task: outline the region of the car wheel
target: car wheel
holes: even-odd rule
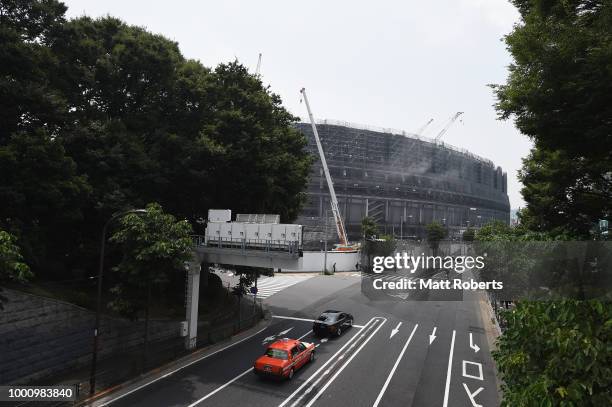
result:
[[[314,352],[311,352],[309,362],[313,363],[312,362],[314,361],[315,357],[315,356]]]
[[[287,376],[288,380],[291,380],[293,377],[294,373],[294,369],[293,368],[289,371],[288,378]]]
[[[338,337],[341,336],[342,332],[342,331],[341,327],[338,327],[336,333]]]

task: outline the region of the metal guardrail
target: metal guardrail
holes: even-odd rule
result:
[[[249,250],[276,251],[286,252],[290,254],[297,254],[302,249],[298,241],[267,240],[261,239],[243,239],[219,237],[206,239],[206,237],[201,235],[193,235],[192,239],[195,247],[209,247],[216,248],[239,249],[245,251]]]

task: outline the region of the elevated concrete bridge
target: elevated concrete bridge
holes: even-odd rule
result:
[[[193,259],[185,265],[187,274],[186,307],[187,334],[185,345],[187,349],[195,349],[197,342],[197,330],[200,274],[203,264],[206,268],[210,263],[257,267],[277,269],[298,269],[302,251],[296,242],[275,243],[274,241],[265,241],[251,242],[244,239],[220,239],[212,242],[207,240],[202,236],[193,236]]]

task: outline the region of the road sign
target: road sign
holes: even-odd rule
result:
[[[257,294],[258,290],[258,288],[254,286],[250,288],[250,292],[255,295]]]

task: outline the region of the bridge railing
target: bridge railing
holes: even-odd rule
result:
[[[292,254],[298,254],[302,249],[301,245],[299,241],[270,240],[262,239],[244,239],[236,238],[214,237],[206,239],[206,237],[202,235],[193,235],[192,239],[195,247],[206,247],[219,248],[247,250],[259,250],[269,252],[286,252]]]

